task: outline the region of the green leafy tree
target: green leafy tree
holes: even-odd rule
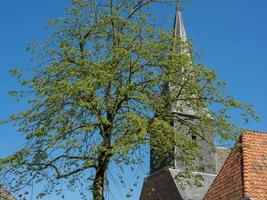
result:
[[[26,185],[34,183],[46,182],[44,191],[38,197],[44,196],[53,192],[62,193],[59,186],[61,179],[66,182],[69,188],[75,189],[80,183],[87,184],[88,191],[92,191],[94,200],[103,200],[107,185],[107,172],[112,162],[119,166],[140,164],[143,160],[145,149],[147,148],[152,137],[158,145],[153,145],[159,154],[167,154],[175,146],[185,151],[184,163],[189,167],[193,168],[193,162],[198,151],[197,143],[180,133],[189,128],[193,133],[205,138],[207,132],[215,132],[227,139],[234,137],[236,132],[234,125],[230,121],[229,110],[236,108],[241,110],[246,120],[248,116],[256,117],[250,106],[236,102],[233,98],[224,95],[225,84],[217,80],[215,72],[196,62],[193,54],[180,55],[173,51],[173,46],[178,45],[188,51],[192,51],[191,45],[173,37],[172,32],[160,29],[153,25],[152,15],[149,7],[154,3],[165,3],[159,0],[107,0],[103,1],[91,0],[73,0],[71,7],[66,10],[66,17],[50,21],[49,25],[55,26],[55,31],[50,39],[40,48],[31,47],[27,50],[33,51],[40,62],[37,67],[32,68],[30,76],[27,72],[24,77],[18,70],[11,71],[25,87],[25,91],[12,91],[10,94],[19,98],[28,96],[29,109],[11,116],[10,121],[15,123],[26,138],[26,145],[15,154],[0,160],[1,174],[5,178],[9,177],[8,184],[12,190],[19,190]],[[184,105],[191,108],[197,113],[197,124],[185,120],[182,114]],[[175,128],[171,124],[172,120],[179,122],[180,126]],[[177,112],[169,112],[170,108],[177,104]],[[167,83],[173,86],[168,90],[163,90]],[[86,199],[86,194],[81,193],[82,197]]]

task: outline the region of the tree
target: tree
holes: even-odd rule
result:
[[[39,198],[54,191],[60,194],[61,190],[56,187],[63,178],[71,189],[81,182],[87,183],[95,200],[103,200],[107,178],[106,173],[112,161],[117,165],[134,165],[142,162],[143,155],[135,153],[148,146],[151,138],[157,141],[156,150],[161,154],[167,154],[175,146],[185,151],[184,164],[191,168],[199,147],[195,142],[181,134],[186,129],[205,138],[208,129],[226,138],[235,137],[236,129],[230,121],[228,111],[234,108],[241,109],[243,115],[246,119],[250,116],[257,118],[250,106],[242,104],[229,97],[224,95],[225,84],[217,80],[215,72],[196,62],[192,54],[181,55],[173,52],[173,46],[178,45],[188,51],[192,51],[191,44],[172,37],[172,32],[157,28],[152,23],[150,5],[154,3],[163,3],[167,1],[155,0],[134,0],[130,1],[120,0],[107,0],[103,1],[91,0],[73,0],[72,6],[67,9],[65,18],[49,21],[56,29],[50,40],[37,50],[33,47],[28,48],[38,55],[40,62],[38,67],[33,67],[30,79],[28,72],[25,77],[17,70],[11,71],[25,87],[25,91],[12,91],[11,95],[22,97],[28,96],[29,109],[11,116],[10,121],[17,124],[20,132],[25,135],[26,143],[25,147],[16,153],[0,161],[1,176],[12,178],[8,179],[11,189],[18,190],[30,183],[36,183],[46,180],[46,188]],[[182,113],[184,106],[179,107],[176,112],[169,112],[170,108],[179,101],[179,105],[185,105],[193,109],[197,114],[197,124],[184,120]],[[171,124],[172,120],[180,123],[180,128],[174,128]],[[167,92],[163,92],[167,83],[173,85]],[[215,105],[216,110],[208,109]]]

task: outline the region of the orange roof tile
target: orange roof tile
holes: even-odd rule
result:
[[[212,200],[216,199],[227,200],[229,199],[234,200],[239,200],[243,197],[250,199],[257,200],[263,200],[267,199],[267,133],[251,132],[247,131],[240,137],[240,141],[242,144],[242,149],[236,146],[231,153],[225,163],[223,167],[214,181],[204,198],[204,200]]]
[[[255,132],[254,133],[248,132],[242,135],[242,144],[244,145],[243,150],[243,160],[244,182],[244,195],[253,199],[263,200],[267,199],[267,134]]]

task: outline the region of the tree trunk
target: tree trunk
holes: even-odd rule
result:
[[[110,146],[111,140],[111,134],[112,126],[107,126],[103,129],[106,130],[101,134],[103,137],[103,149],[99,156],[98,160],[98,164],[96,170],[96,174],[94,179],[93,188],[93,200],[104,200],[104,194],[105,176],[107,168],[108,168],[109,162],[112,156],[111,149],[111,144]],[[107,112],[107,118],[111,125],[113,122],[113,116],[109,113],[111,112]]]
[[[98,169],[96,173],[93,185],[93,199],[96,200],[104,200],[104,184],[105,174],[105,170],[103,169]]]
[[[102,154],[99,159],[98,165],[96,170],[96,174],[94,179],[93,188],[93,199],[96,200],[104,200],[104,189],[105,179],[105,175],[109,162],[111,155],[106,152],[102,152]]]

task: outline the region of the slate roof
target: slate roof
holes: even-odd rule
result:
[[[177,181],[176,176],[181,170],[177,169],[163,169],[151,174],[151,175],[146,178],[143,187],[141,194],[140,200],[186,200],[190,199],[197,200],[202,200],[207,191],[213,182],[217,174],[211,174],[196,172],[191,172],[196,175],[201,175],[203,179],[202,187],[193,186],[195,185],[191,182],[191,186],[186,187],[182,189],[180,185]],[[216,162],[216,173],[220,170],[222,166],[229,154],[229,149],[221,148],[216,148],[215,154]]]
[[[157,172],[156,172],[151,175],[145,180],[143,188],[141,194],[140,200],[182,200],[182,198],[177,188],[174,180],[169,170],[161,170]]]
[[[174,169],[169,169],[169,170],[176,185],[178,191],[183,200],[203,200],[203,198],[209,188],[212,184],[215,178],[216,178],[216,174],[208,174],[197,172],[192,172],[193,175],[197,175],[202,177],[202,186],[200,187],[194,185],[194,181],[189,179],[190,180],[186,180],[189,181],[190,185],[186,187],[182,188],[179,182],[178,182],[176,177],[179,172],[181,172],[180,170]],[[169,200],[168,198],[163,199],[166,200],[164,199]]]
[[[240,142],[242,145],[242,149],[237,145],[233,150],[226,161],[223,167],[214,181],[204,198],[204,200],[212,200],[216,199],[227,200],[229,199],[234,200],[246,199],[261,200],[267,200],[267,134],[258,132],[245,132],[240,138]]]

